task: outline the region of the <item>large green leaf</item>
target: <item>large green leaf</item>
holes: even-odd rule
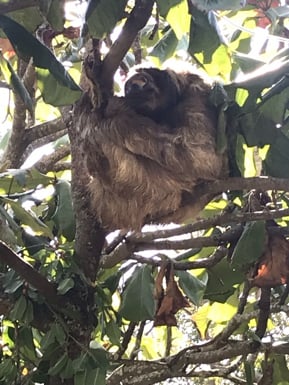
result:
[[[173,30],[170,28],[163,36],[153,48],[149,55],[153,57],[157,57],[159,59],[160,63],[162,63],[171,57],[174,53],[178,44],[178,40]]]
[[[183,0],[178,4],[172,7],[171,7],[166,16],[166,20],[170,25],[175,33],[177,39],[181,39],[183,35],[189,32],[190,26],[190,20],[191,18],[188,12],[188,5],[186,0]]]
[[[184,292],[187,295],[194,305],[199,306],[203,297],[206,286],[207,280],[207,273],[205,276],[203,280],[201,280],[197,278],[193,275],[186,271],[176,271],[176,276],[179,277],[179,284],[181,288]]]
[[[59,62],[50,50],[31,34],[21,25],[4,15],[0,15],[0,26],[3,30],[9,39],[18,55],[24,60],[29,61],[32,56],[33,62],[36,67],[48,69],[57,81],[62,85],[72,90],[79,90],[79,87],[65,69],[63,65]]]
[[[206,290],[203,298],[223,303],[234,293],[235,289],[235,285],[244,281],[244,274],[239,271],[233,269],[227,260],[224,259],[216,265],[208,270],[208,281]]]
[[[41,173],[35,169],[9,169],[11,170],[1,173],[0,174],[0,194],[10,195],[16,193],[20,193],[31,189],[35,189],[39,186],[47,186],[53,182],[53,178],[47,176]]]
[[[245,139],[248,146],[255,146],[262,147],[267,144],[273,143],[275,141],[277,134],[276,124],[270,117],[266,117],[258,108],[255,111],[244,114],[239,117],[239,122],[241,131]]]
[[[56,31],[62,31],[63,29],[65,20],[64,15],[64,10],[63,1],[57,0],[52,0],[51,2],[50,0],[50,5],[46,16],[48,21],[52,28]]]
[[[58,107],[72,104],[79,99],[82,93],[79,89],[75,90],[67,89],[67,87],[63,85],[58,82],[56,82],[54,76],[46,69],[38,68],[36,72],[37,74],[38,86],[41,92],[41,94],[45,103]]]
[[[265,247],[266,236],[265,221],[256,221],[254,222],[250,222],[246,224],[242,234],[237,243],[233,252],[231,260],[231,264],[233,268],[241,269],[246,271],[246,268],[260,257],[263,252]]]
[[[270,147],[265,160],[263,163],[266,174],[272,176],[282,178],[289,178],[289,139],[286,135],[281,132],[279,132],[277,137],[274,143]]]
[[[212,59],[212,56],[221,43],[221,41],[214,24],[215,21],[209,20],[207,14],[200,11],[194,7],[193,10],[190,29],[190,38],[188,51],[192,56],[198,53],[202,53],[204,58],[203,63],[210,63]]]
[[[85,19],[87,23],[89,30],[90,35],[96,38],[102,38],[106,34],[110,33],[113,29],[118,21],[124,17],[124,12],[127,0],[90,0],[86,13]]]
[[[157,0],[157,4],[159,12],[161,16],[165,17],[171,8],[182,2],[182,0]]]
[[[14,90],[21,98],[26,107],[29,111],[32,117],[33,113],[33,102],[24,84],[15,71],[9,61],[4,58],[2,54],[0,54],[0,67],[1,71],[4,76],[7,83],[11,85]]]
[[[3,201],[9,204],[18,220],[22,223],[21,224],[25,225],[29,227],[37,234],[45,235],[51,239],[53,238],[53,235],[49,227],[42,222],[32,211],[26,211],[21,205],[21,203],[7,198],[3,198]]]
[[[139,266],[137,267],[128,281],[122,295],[122,300],[120,309],[120,313],[123,317],[127,319],[135,322],[153,319],[155,312],[156,307],[153,293],[154,287],[154,280],[153,282],[151,267],[145,265],[143,266]]]
[[[75,221],[74,212],[72,204],[71,188],[70,183],[64,180],[60,180],[55,184],[55,188],[57,199],[57,205],[56,210],[52,218],[56,225],[60,234],[64,235],[68,241],[73,241],[75,234]]]

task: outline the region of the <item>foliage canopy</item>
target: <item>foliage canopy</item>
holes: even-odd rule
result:
[[[287,240],[289,209],[289,127],[288,120],[289,98],[288,84],[289,56],[289,7],[279,0],[251,1],[221,0],[91,0],[87,2],[55,0],[0,0],[0,82],[3,110],[0,115],[4,125],[0,134],[0,259],[1,263],[0,292],[1,329],[0,385],[21,384],[77,385],[152,384],[176,378],[185,383],[205,383],[210,377],[214,384],[289,384],[287,363],[288,345],[286,336],[288,307],[289,245]],[[88,209],[88,198],[83,192],[86,176],[81,165],[81,157],[70,108],[81,96],[81,63],[88,52],[93,52],[95,61],[102,69],[101,86],[109,91],[114,74],[114,89],[119,92],[124,76],[133,65],[147,62],[156,67],[186,64],[200,68],[215,80],[210,99],[218,109],[218,151],[229,153],[231,177],[207,184],[199,194],[212,193],[215,197],[202,212],[202,218],[177,227],[144,229],[140,234],[119,232],[108,236],[104,245],[104,232]]]

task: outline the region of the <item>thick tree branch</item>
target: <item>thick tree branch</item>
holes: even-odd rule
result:
[[[24,279],[41,293],[46,300],[51,304],[60,305],[61,303],[60,297],[57,296],[57,291],[55,285],[50,282],[29,264],[23,259],[19,256],[11,249],[7,245],[0,241],[0,258],[1,262],[7,265],[17,272],[20,276]]]
[[[54,166],[62,159],[70,154],[70,145],[65,145],[56,149],[52,154],[45,156],[42,157],[35,165],[36,169],[43,173],[54,170]],[[70,168],[66,165],[66,169]]]
[[[28,144],[30,144],[35,141],[49,135],[65,130],[66,128],[62,118],[61,117],[51,121],[45,122],[38,125],[32,127],[25,131],[25,139]]]
[[[72,165],[71,169],[72,173],[72,193],[74,209],[76,221],[75,252],[80,266],[83,270],[85,275],[91,280],[95,280],[96,275],[99,264],[101,252],[105,239],[105,232],[101,227],[95,215],[90,206],[89,193],[87,187],[89,180],[89,176],[81,149],[83,148],[83,139],[80,134],[83,127],[83,121],[76,122],[76,119],[70,120],[67,115],[66,121],[71,145]]]
[[[114,74],[126,54],[132,45],[138,33],[146,24],[151,15],[153,6],[155,1],[153,0],[136,0],[135,5],[122,29],[121,33],[111,47],[109,51],[105,57],[102,64],[101,75],[101,79],[103,79],[102,88],[111,90],[112,86],[112,82]]]

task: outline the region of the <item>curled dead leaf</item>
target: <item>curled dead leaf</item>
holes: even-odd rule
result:
[[[182,293],[177,284],[175,280],[174,273],[172,265],[165,262],[161,267],[158,275],[155,282],[155,297],[158,302],[157,309],[155,317],[154,325],[157,326],[165,325],[168,326],[177,326],[177,321],[175,315],[177,311],[185,307],[189,306],[189,303]],[[165,276],[166,280],[166,290],[164,289],[163,284],[163,280]]]
[[[287,283],[289,279],[289,243],[283,236],[277,235],[269,236],[269,237],[267,246],[258,263],[257,268],[257,272],[256,276],[252,280],[252,285],[259,287],[273,287]]]

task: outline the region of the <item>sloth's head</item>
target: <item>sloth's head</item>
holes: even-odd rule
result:
[[[125,98],[129,106],[134,109],[138,113],[147,116],[157,121],[162,120],[162,115],[169,111],[172,107],[176,105],[180,98],[179,87],[175,79],[169,70],[161,70],[154,68],[145,68],[143,69],[138,69],[134,75],[128,79],[125,85]]]

